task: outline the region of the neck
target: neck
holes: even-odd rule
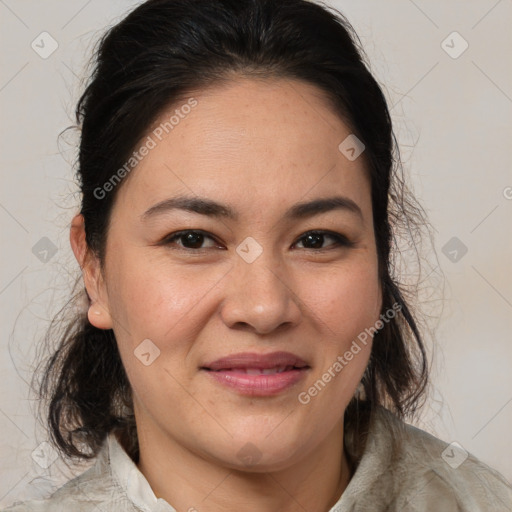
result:
[[[142,428],[138,428],[140,457],[137,466],[146,478],[157,497],[165,500],[178,511],[198,512],[205,509],[211,512],[234,510],[242,512],[262,512],[306,510],[310,512],[328,512],[339,499],[348,484],[351,476],[347,457],[343,447],[343,424],[337,424],[321,444],[294,464],[278,471],[252,472],[229,468],[218,462],[206,459],[182,446],[162,431],[146,422]]]

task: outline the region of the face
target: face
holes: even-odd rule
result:
[[[355,351],[353,341],[378,320],[382,303],[372,217],[370,184],[362,156],[351,161],[337,148],[351,132],[332,110],[319,89],[299,81],[275,80],[257,81],[243,78],[193,95],[197,103],[190,109],[174,105],[147,134],[156,142],[119,188],[109,227],[103,273],[91,274],[86,283],[96,303],[96,314],[90,313],[89,320],[99,328],[113,328],[132,389],[139,436],[153,436],[228,467],[243,468],[251,457],[256,471],[283,468],[317,449],[343,427],[343,414],[367,365],[372,340]],[[181,115],[168,134],[155,130],[179,108]],[[338,199],[308,208],[304,204],[332,198]],[[187,203],[176,201],[179,196],[197,201]]]

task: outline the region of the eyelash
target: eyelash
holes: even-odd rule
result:
[[[304,233],[298,240],[298,242],[304,239],[309,235],[317,235],[331,237],[335,242],[335,243],[325,248],[316,249],[312,248],[304,248],[304,250],[311,250],[315,252],[324,252],[341,247],[352,247],[356,244],[346,237],[338,233],[326,230],[312,230]],[[173,244],[176,240],[181,238],[190,233],[198,234],[210,239],[217,243],[214,237],[202,230],[184,230],[169,234],[158,245],[168,246]],[[214,247],[206,248],[194,248],[178,247],[179,250],[196,253],[201,253]]]

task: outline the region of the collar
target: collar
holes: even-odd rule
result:
[[[378,408],[372,422],[363,456],[359,462],[356,470],[343,494],[329,512],[341,512],[353,509],[356,503],[356,498],[370,491],[372,486],[382,473],[390,462],[390,444],[389,430],[382,424],[387,420],[395,424],[399,423],[393,415],[382,408]],[[177,512],[165,499],[156,497],[149,483],[118,441],[113,433],[109,433],[107,440],[110,463],[113,477],[131,502],[137,507],[145,512]],[[350,455],[351,449],[351,443],[347,439],[346,448]]]
[[[149,483],[133,461],[116,438],[114,433],[110,432],[108,436],[108,447],[112,472],[114,478],[132,503],[145,512],[177,512],[168,502],[161,498],[156,497]]]

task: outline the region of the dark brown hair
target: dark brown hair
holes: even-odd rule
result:
[[[330,7],[303,0],[149,0],[139,6],[103,36],[95,53],[94,70],[76,109],[77,123],[81,134],[77,172],[88,247],[103,261],[109,220],[118,186],[101,198],[95,192],[121,168],[141,139],[164,110],[191,91],[201,89],[236,77],[281,78],[305,81],[323,91],[342,119],[365,145],[364,157],[370,178],[375,234],[383,296],[382,312],[399,305],[399,312],[376,333],[368,366],[363,377],[365,400],[353,399],[345,411],[345,425],[361,432],[358,450],[362,450],[372,411],[382,405],[402,418],[415,412],[424,394],[428,375],[424,343],[393,264],[394,239],[399,230],[410,232],[426,223],[425,217],[404,183],[399,154],[385,97],[365,62],[363,50],[355,32],[344,16]],[[90,458],[96,456],[109,431],[114,431],[132,458],[138,461],[138,446],[130,386],[120,358],[113,330],[100,330],[91,325],[83,311],[66,320],[66,326],[56,339],[53,325],[47,335],[56,345],[45,362],[39,393],[48,403],[47,419],[52,439],[66,457]],[[80,278],[76,301],[86,293]]]

